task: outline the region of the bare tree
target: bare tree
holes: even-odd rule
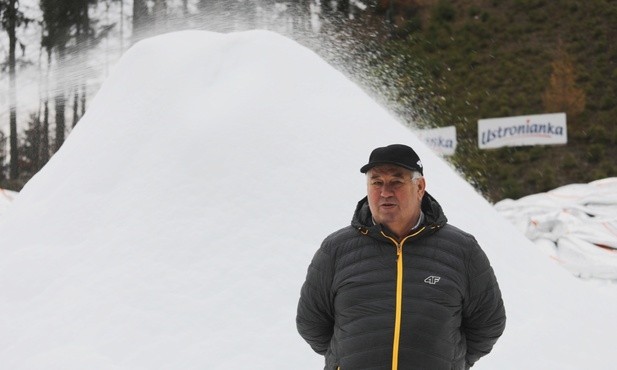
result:
[[[565,50],[562,44],[560,44],[555,54],[555,60],[551,63],[552,69],[552,73],[549,80],[549,84],[542,96],[545,109],[550,112],[566,112],[568,116],[574,117],[583,112],[586,104],[586,96],[584,91],[576,86],[576,73],[574,65],[571,58]]]

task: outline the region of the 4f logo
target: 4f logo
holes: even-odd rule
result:
[[[423,281],[426,283],[433,285],[439,282],[441,278],[438,276],[429,276]]]

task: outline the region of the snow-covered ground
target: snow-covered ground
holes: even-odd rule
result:
[[[16,192],[0,188],[0,217],[2,217],[2,215],[8,208],[12,203],[15,198],[17,197],[18,193]]]
[[[349,80],[305,48],[274,33],[262,31],[228,34],[191,31],[164,35],[141,42],[126,53],[62,148],[23,190],[0,220],[0,364],[7,369],[269,369],[273,368],[320,369],[323,362],[295,332],[295,312],[299,291],[310,259],[325,235],[349,223],[356,202],[365,195],[364,178],[359,170],[374,147],[397,142],[414,146],[424,163],[428,191],[440,201],[450,222],[474,234],[491,260],[502,289],[508,317],[507,329],[492,353],[478,363],[473,369],[615,369],[614,345],[617,341],[617,290],[613,284],[580,280],[545,255],[414,135]]]

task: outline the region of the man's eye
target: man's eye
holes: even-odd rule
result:
[[[383,182],[379,181],[375,181],[371,182],[372,187],[373,186],[377,186],[379,187],[383,186]]]

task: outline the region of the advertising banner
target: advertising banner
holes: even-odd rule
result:
[[[424,130],[419,130],[415,132],[419,138],[435,152],[439,154],[447,156],[450,155],[454,155],[457,144],[456,129],[454,125],[446,127]]]
[[[525,146],[567,144],[567,138],[566,113],[549,114],[509,117],[502,118],[482,119],[478,121],[478,144],[480,149],[485,149],[498,148],[508,146]]]

